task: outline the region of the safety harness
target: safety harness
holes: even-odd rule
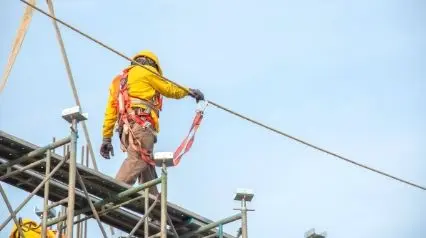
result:
[[[139,152],[142,160],[151,165],[155,165],[155,161],[153,159],[152,152],[147,150],[141,145],[140,141],[135,139],[135,136],[130,123],[132,121],[137,123],[155,135],[157,134],[153,127],[154,123],[151,114],[153,110],[159,119],[159,114],[162,109],[162,102],[163,98],[162,95],[157,92],[150,102],[147,100],[128,96],[128,73],[131,68],[127,68],[120,74],[120,87],[118,95],[118,103],[117,107],[118,112],[117,129],[120,135],[121,148],[123,152],[127,151],[125,143],[122,138],[128,138],[128,143],[134,150]],[[195,136],[195,134],[201,123],[206,105],[203,110],[197,110],[192,125],[188,134],[177,149],[174,155],[173,164],[176,166],[180,161],[183,155],[189,151],[192,146]],[[147,109],[137,108],[132,108],[132,104],[143,104]]]

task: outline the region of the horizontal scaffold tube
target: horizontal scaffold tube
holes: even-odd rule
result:
[[[241,213],[239,213],[234,215],[223,219],[209,224],[201,227],[198,229],[182,235],[180,238],[188,238],[194,235],[199,234],[212,229],[220,225],[222,225],[241,219]]]
[[[1,181],[10,177],[14,175],[22,172],[28,169],[30,169],[38,165],[46,162],[47,158],[43,158],[43,159],[36,161],[32,163],[17,170],[10,172],[9,172],[4,175],[0,177],[0,181]]]
[[[161,177],[156,179],[149,181],[145,183],[129,189],[117,194],[118,195],[105,199],[101,200],[93,204],[95,208],[99,208],[111,202],[116,202],[121,200],[122,199],[139,192],[145,189],[145,188],[149,188],[158,184],[161,183]],[[67,219],[67,215],[48,221],[47,226],[51,226]],[[87,207],[80,210],[76,211],[74,215],[76,216],[91,211],[90,207]]]

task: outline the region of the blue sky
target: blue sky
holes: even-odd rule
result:
[[[143,48],[157,52],[166,77],[185,85],[203,90],[207,98],[294,135],[395,175],[426,185],[425,110],[426,44],[426,3],[419,0],[295,1],[131,1],[55,0],[57,16],[130,56]],[[209,107],[192,149],[179,166],[170,170],[169,200],[214,220],[234,214],[233,193],[237,187],[253,188],[257,195],[250,206],[257,210],[249,214],[249,233],[251,237],[303,237],[304,232],[313,227],[320,231],[327,231],[330,237],[389,237],[425,237],[424,215],[426,211],[425,192],[359,168],[274,134],[213,107]],[[0,96],[0,129],[39,145],[47,144],[53,136],[62,137],[68,134],[68,126],[60,117],[61,109],[73,106],[74,102],[50,19],[35,12],[30,28],[5,90]],[[103,115],[110,81],[128,62],[65,28],[61,27],[83,108],[88,113],[91,138],[97,152],[100,144]],[[161,117],[161,132],[156,151],[173,151],[188,131],[196,104],[190,98],[178,101],[167,99]],[[3,1],[0,5],[0,66],[5,65],[24,7],[20,1]],[[97,157],[98,167],[113,178],[126,154],[118,153],[109,161]],[[14,209],[23,199],[26,193],[5,185]],[[43,203],[35,198],[19,215],[34,218],[32,207]],[[92,220],[89,234],[100,237],[100,231]],[[225,226],[225,231],[235,234],[239,222]],[[6,218],[7,209],[0,205],[1,220]],[[0,235],[4,236],[11,230],[9,225]],[[45,1],[38,1],[43,9],[47,9]],[[116,151],[120,149],[115,137],[114,143]],[[79,146],[85,143],[81,134]]]

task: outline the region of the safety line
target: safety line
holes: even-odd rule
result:
[[[216,107],[236,116],[276,133],[296,141],[305,145],[350,163],[352,164],[371,171],[380,174],[384,176],[406,184],[426,191],[426,187],[419,185],[409,181],[389,174],[373,168],[361,163],[359,163],[340,155],[312,144],[296,137],[290,135],[250,118],[243,115],[209,100],[205,100],[210,104],[216,106]],[[130,58],[125,55],[94,38],[81,31],[65,22],[57,18],[52,16],[39,8],[31,4],[24,0],[19,0],[22,2],[32,7],[42,14],[59,22],[63,25],[100,45],[125,59],[130,61],[142,67],[165,80],[188,92],[190,91],[181,85],[163,76],[139,63]]]

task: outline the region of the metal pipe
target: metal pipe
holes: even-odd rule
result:
[[[76,159],[77,143],[78,131],[77,124],[77,120],[73,118],[71,128],[71,146],[70,150],[69,173],[68,193],[67,216],[67,238],[73,238],[73,228],[74,212],[75,205],[76,171]]]
[[[216,238],[217,236],[217,234],[212,234],[210,235],[202,237],[204,238]]]
[[[10,214],[12,217],[20,235],[25,238],[25,236],[22,230],[19,222],[16,218],[16,214],[13,210],[11,205],[3,188],[0,183],[0,192],[2,197],[4,201],[5,202]],[[1,231],[3,228],[0,229]]]
[[[173,224],[172,220],[168,214],[167,215],[167,220],[172,231],[174,236],[176,237],[180,237],[179,236]]]
[[[101,216],[110,212],[111,211],[121,207],[121,206],[125,205],[142,198],[144,196],[139,196],[126,201],[122,203],[120,203],[111,207],[106,208],[106,209],[99,212],[97,213]],[[86,221],[91,218],[93,218],[93,215],[88,216],[86,215],[85,217],[81,219],[74,222],[74,224],[80,223],[81,222]]]
[[[89,152],[90,146],[88,143],[86,146],[86,167],[89,168],[90,168],[89,163]],[[83,224],[84,228],[84,231],[83,238],[87,238],[87,220],[85,220]],[[84,216],[87,217],[87,215]]]
[[[221,224],[220,223],[218,232],[219,238],[223,238],[223,224]]]
[[[81,238],[80,234],[81,230],[81,225],[80,227],[81,223],[80,223],[76,225],[76,238]]]
[[[88,193],[85,185],[83,180],[78,171],[76,171],[76,174],[80,184],[83,189],[85,195],[88,201],[88,202],[93,214],[94,215],[99,226],[104,237],[105,238],[107,238],[107,235],[102,225],[98,214],[95,207],[94,206],[92,201],[90,198],[89,193]],[[71,226],[72,228],[72,225]]]
[[[57,237],[55,238],[59,238],[63,237],[64,233],[63,229],[63,222],[57,224]],[[63,157],[68,157],[68,151],[67,149],[68,147],[64,145],[63,148]],[[64,214],[64,207],[62,206],[60,211],[59,212],[57,217],[62,217],[60,216]],[[66,201],[68,201],[68,197],[67,196]]]
[[[189,232],[189,233],[184,234],[179,238],[188,238],[194,235],[199,234],[212,229],[220,225],[224,225],[231,222],[241,219],[241,213],[239,213],[234,215],[223,219],[209,224],[201,227],[194,231]]]
[[[56,142],[56,137],[53,137],[52,140],[53,143]],[[55,148],[53,148],[52,151],[52,153],[55,153]]]
[[[49,205],[47,210],[49,210],[57,206],[67,203],[68,199],[68,198],[69,197],[65,198],[59,201],[55,202],[54,202]]]
[[[153,238],[160,237],[161,236],[161,232],[158,233],[151,236],[149,236],[149,238]]]
[[[26,170],[34,167],[45,162],[47,158],[43,158],[43,159],[36,161],[17,170],[7,173],[4,175],[0,177],[0,181],[1,181],[12,176],[16,174],[18,174]]]
[[[166,228],[167,222],[167,168],[165,162],[163,162],[162,165],[161,185],[161,227],[160,231],[161,235],[160,237],[163,238],[167,238],[167,226]]]
[[[242,223],[242,238],[248,238],[247,223],[247,211],[246,200],[243,198],[241,202],[242,208],[241,206]]]
[[[26,204],[41,188],[50,178],[65,162],[67,157],[64,157],[58,164],[42,181],[33,191],[18,207],[14,212],[14,214],[18,213]],[[2,230],[5,226],[11,220],[11,216],[9,216],[4,223],[0,226],[0,230]]]
[[[42,226],[42,236],[43,238],[46,237],[47,233],[47,225],[46,227],[48,213],[49,189],[49,183],[45,183],[44,190],[44,205],[43,209]],[[51,161],[51,150],[48,150],[47,152],[46,165],[46,170],[45,172],[46,176],[50,173]]]
[[[150,213],[154,208],[157,202],[158,198],[158,196],[157,196],[152,205],[147,209],[145,209],[145,213],[132,230],[128,236],[128,238],[130,238],[143,223],[145,222],[146,228],[148,223],[148,222],[147,218]]]
[[[246,238],[248,237],[247,230],[247,212],[243,212],[242,210],[242,231],[241,235],[242,233],[242,238]]]
[[[59,147],[68,143],[71,141],[71,137],[69,136],[67,137],[62,139],[58,141],[53,142],[46,146],[39,148],[28,153],[24,155],[19,158],[4,164],[0,165],[0,170],[4,169],[5,168],[10,167],[14,165],[19,164],[28,160],[29,159],[43,154],[48,150],[55,149],[53,148]]]
[[[62,223],[58,223],[57,226],[57,236],[55,237],[59,238],[63,236]],[[60,217],[62,215],[62,211],[59,211],[57,217]]]
[[[158,179],[154,179],[142,184],[135,187],[133,187],[118,194],[117,197],[120,199],[131,195],[141,191],[145,189],[145,188],[149,188],[158,184],[161,183],[161,178],[156,178]]]
[[[147,213],[149,205],[149,188],[146,188],[144,194],[145,197],[144,202],[145,214]],[[148,238],[149,234],[149,225],[148,216],[145,217],[144,230],[144,238]]]
[[[122,199],[139,192],[145,189],[158,184],[161,182],[161,178],[157,178],[157,179],[152,180],[140,185],[133,187],[118,194],[112,197],[107,198],[94,203],[95,208],[98,208],[112,202],[120,201]],[[55,220],[48,221],[47,226],[50,226],[62,221],[66,220],[67,216],[62,216],[62,217],[54,219]],[[87,207],[80,210],[76,211],[76,215],[88,212],[90,211],[90,206],[88,209]]]
[[[87,238],[87,222],[86,220],[83,224],[84,228],[83,238]]]
[[[79,223],[77,225],[77,238],[81,238],[82,236],[82,225],[83,224]],[[81,148],[81,162],[80,160],[81,165],[84,165],[84,156],[85,148],[84,144]],[[81,219],[81,215],[78,215],[77,218],[77,220],[80,220]],[[75,222],[74,224],[76,224]]]

